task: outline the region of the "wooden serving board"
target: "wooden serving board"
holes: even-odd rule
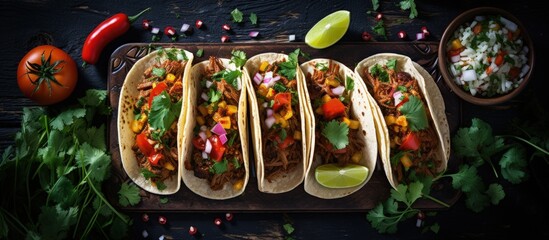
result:
[[[259,192],[257,186],[255,172],[251,172],[250,179],[245,191],[242,195],[232,199],[224,200],[212,200],[201,197],[193,193],[182,183],[180,189],[175,195],[161,196],[141,191],[142,200],[137,206],[123,207],[118,205],[118,191],[122,182],[131,182],[122,166],[117,135],[117,114],[120,90],[127,73],[136,61],[147,54],[151,49],[147,43],[124,44],[113,52],[109,63],[108,80],[109,101],[113,111],[109,127],[109,145],[112,158],[112,176],[104,186],[109,201],[114,205],[124,210],[133,211],[162,211],[197,212],[220,211],[246,212],[253,211],[263,212],[286,211],[303,212],[366,211],[375,207],[377,203],[386,199],[390,193],[390,186],[382,168],[382,164],[378,157],[377,166],[370,181],[360,190],[343,198],[327,200],[318,198],[310,195],[305,192],[302,184],[290,192],[279,194],[271,194]],[[198,49],[203,49],[204,53],[202,57],[195,57],[194,63],[207,60],[210,55],[229,58],[232,50],[242,50],[250,57],[258,53],[271,52],[289,53],[299,48],[313,58],[330,58],[346,64],[352,70],[358,62],[367,57],[379,53],[396,53],[406,55],[419,64],[432,74],[440,89],[445,101],[447,118],[450,126],[451,134],[455,132],[461,121],[461,105],[459,100],[449,89],[442,80],[438,70],[437,61],[438,42],[371,42],[369,43],[347,43],[337,44],[326,49],[319,50],[311,48],[303,43],[225,43],[221,44],[203,43],[163,43],[155,45],[166,47],[173,46],[183,48],[195,54]],[[449,181],[440,180],[433,186],[432,195],[450,205],[454,204],[460,197],[460,193],[452,188]],[[443,209],[442,205],[426,200],[421,200],[416,203],[415,207],[422,209]],[[449,169],[455,169],[458,164],[452,155],[449,162]],[[160,198],[168,198],[167,203],[161,203]],[[251,162],[251,171],[255,170],[253,162]],[[250,153],[254,152],[250,147]]]

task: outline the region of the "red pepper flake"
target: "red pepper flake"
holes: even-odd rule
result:
[[[230,31],[231,29],[230,25],[226,24],[223,24],[222,27],[222,29],[226,31]]]
[[[167,223],[167,218],[163,216],[159,216],[158,221],[161,225],[163,225]]]
[[[149,220],[149,218],[148,214],[144,213],[142,216],[142,221],[144,222],[148,222]]]
[[[214,220],[214,224],[219,227],[220,226],[222,225],[222,220],[219,218],[215,218]]]
[[[164,34],[170,37],[175,35],[176,33],[176,32],[175,28],[171,26],[167,26],[166,28],[165,26],[164,33]]]
[[[196,20],[195,25],[199,30],[203,25],[203,21],[201,20]]]
[[[225,217],[227,221],[232,221],[233,217],[233,214],[231,213],[227,213],[226,212]]]
[[[191,235],[195,235],[198,231],[199,230],[195,227],[194,226],[190,226],[189,229],[189,234]]]
[[[381,13],[377,13],[375,17],[376,20],[378,21],[382,20],[383,16],[383,14]]]
[[[362,39],[365,41],[370,41],[372,39],[372,35],[368,32],[366,32],[366,31],[362,33]]]
[[[224,34],[221,38],[221,42],[223,42],[224,43],[229,41],[230,40],[229,36],[225,35]]]
[[[407,35],[405,31],[403,30],[402,30],[398,32],[398,37],[401,39],[406,39],[407,37]]]
[[[142,22],[142,25],[143,29],[148,30],[151,28],[151,21],[150,21],[146,19],[145,18]]]
[[[421,30],[422,32],[425,36],[429,36],[430,34],[430,33],[427,28],[428,27],[423,26],[422,28],[421,26]]]

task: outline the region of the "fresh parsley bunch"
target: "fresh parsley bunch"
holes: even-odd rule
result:
[[[104,181],[110,176],[111,160],[106,144],[105,127],[104,122],[112,112],[106,103],[106,90],[87,90],[85,97],[78,99],[78,103],[59,112],[41,107],[24,108],[21,129],[15,136],[15,147],[11,146],[5,149],[0,160],[0,181],[2,185],[2,193],[0,197],[0,238],[17,239],[87,239],[87,237],[116,239],[121,238],[126,234],[130,219],[116,210],[106,199],[101,188]],[[136,204],[140,201],[139,190],[135,185],[123,184],[120,191],[120,204],[124,206]]]

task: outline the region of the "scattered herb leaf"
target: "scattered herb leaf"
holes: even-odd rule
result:
[[[235,8],[231,13],[231,14],[233,21],[233,22],[238,23],[242,22],[243,18],[243,13],[237,8]]]
[[[253,25],[257,25],[257,15],[255,13],[251,13],[249,19]]]
[[[337,149],[342,149],[346,147],[349,143],[348,135],[349,129],[347,124],[343,122],[338,122],[337,120],[333,120],[329,122],[328,122],[322,131],[322,135],[326,137],[336,150]]]

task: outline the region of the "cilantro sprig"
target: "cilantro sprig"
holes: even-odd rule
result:
[[[41,107],[32,107],[24,108],[20,131],[16,134],[15,145],[5,149],[0,160],[0,181],[4,184],[0,200],[0,238],[13,239],[49,239],[102,238],[120,239],[125,235],[131,222],[129,218],[114,208],[106,198],[101,188],[105,180],[110,176],[111,158],[107,149],[104,120],[112,113],[107,104],[107,91],[91,89],[76,103],[57,112]],[[122,184],[119,193],[119,202],[122,206],[137,204],[140,200],[138,189],[134,185]],[[9,231],[3,226],[10,226]]]
[[[409,126],[412,131],[417,131],[425,129],[429,126],[428,121],[426,110],[424,106],[422,101],[417,97],[413,95],[411,95],[406,103],[404,103],[400,109],[400,112],[405,116]]]
[[[349,143],[348,135],[349,129],[347,124],[343,122],[340,122],[336,120],[331,120],[333,121],[328,122],[324,128],[322,130],[322,135],[326,137],[336,150],[337,149],[342,149],[346,147]]]
[[[288,54],[288,58],[287,61],[279,63],[278,65],[280,68],[278,73],[284,76],[288,79],[295,79],[296,73],[296,69],[298,65],[298,59],[299,55],[304,55],[301,51],[300,49],[295,49],[292,53]]]

